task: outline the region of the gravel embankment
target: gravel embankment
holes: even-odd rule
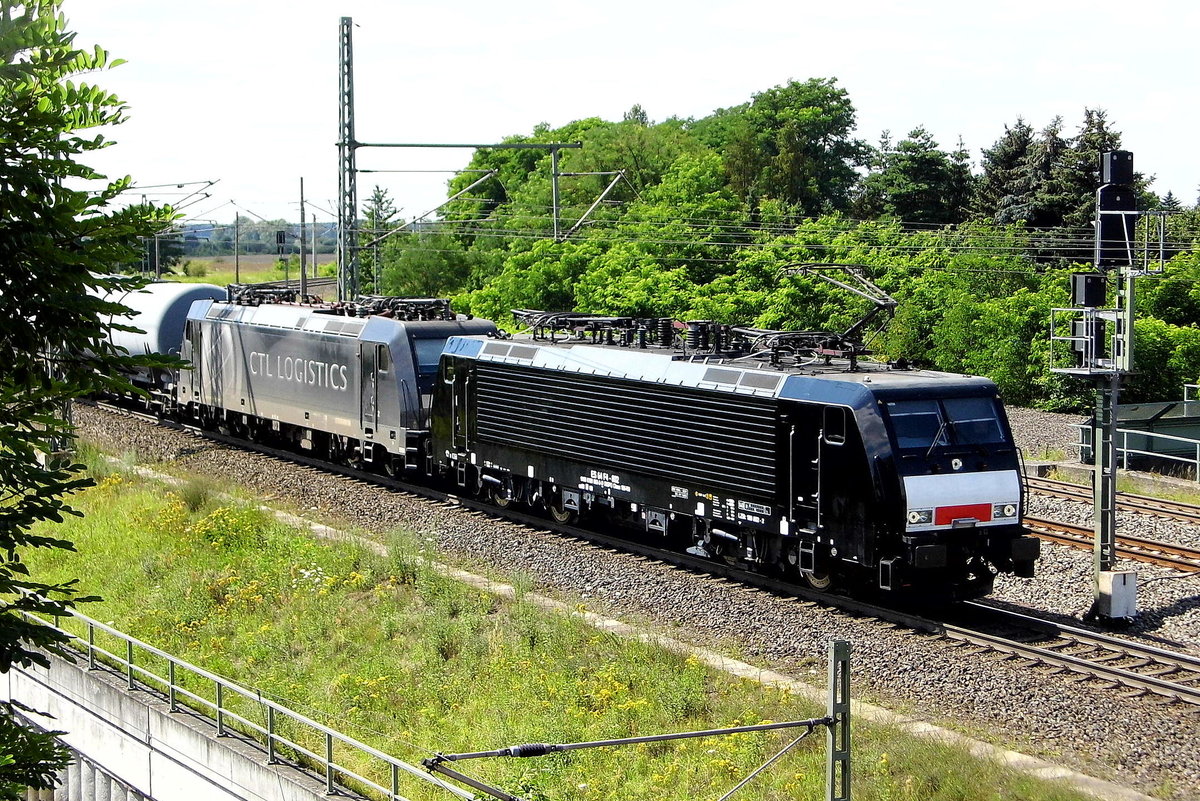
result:
[[[1137,604],[1140,613],[1126,633],[1132,638],[1200,654],[1200,573],[1181,577],[1177,571],[1121,559],[1117,568],[1138,570]],[[1093,569],[1091,552],[1043,544],[1043,554],[1035,581],[1000,576],[992,598],[1077,619],[1091,607],[1093,595]],[[1049,450],[1075,455],[1076,450],[1067,448],[1078,440],[1072,425],[1080,421],[1081,417],[1019,409],[1008,410],[1015,439],[1027,453]],[[1200,548],[1200,530],[1195,526],[1142,514],[1119,512],[1117,517],[1118,531]],[[1092,505],[1030,494],[1029,514],[1085,526],[1092,526]]]
[[[737,652],[744,659],[799,677],[823,673],[827,641],[838,638],[852,641],[853,695],[1023,751],[1047,756],[1089,774],[1113,780],[1152,794],[1169,786],[1171,799],[1200,798],[1200,749],[1197,712],[1153,698],[1126,698],[1123,693],[1013,660],[1000,661],[952,647],[939,638],[908,633],[826,609],[814,608],[554,537],[511,524],[241,452],[81,407],[76,416],[84,436],[116,451],[133,451],[150,461],[170,461],[302,509],[321,512],[381,534],[397,526],[411,528],[463,563],[529,576],[540,590],[583,601],[597,612],[656,625],[682,639]],[[1090,554],[1046,546],[1037,578],[1001,580],[996,598],[1078,617],[1091,601]],[[1144,611],[1133,633],[1195,644],[1200,638],[1196,596],[1200,581],[1151,581],[1154,569],[1140,569],[1139,605]],[[1018,442],[1039,452],[1074,441],[1073,430],[1065,427],[1078,418],[1010,411]]]

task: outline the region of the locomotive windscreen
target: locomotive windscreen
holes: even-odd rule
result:
[[[956,444],[986,444],[1007,442],[1007,437],[999,418],[995,400],[989,397],[953,398],[909,400],[888,402],[886,406],[898,448],[926,448]]]
[[[550,453],[607,468],[630,469],[701,489],[709,487],[770,496],[776,489],[777,416],[775,399],[626,380],[478,362],[477,429],[480,438],[537,451]]]

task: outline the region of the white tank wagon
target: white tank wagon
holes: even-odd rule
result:
[[[93,290],[93,294],[109,302],[122,304],[132,312],[131,316],[111,315],[104,322],[137,330],[112,329],[109,333],[109,342],[134,356],[157,355],[178,357],[181,353],[188,311],[194,301],[225,298],[226,290],[215,285],[198,283],[155,282],[137,290],[109,292],[104,293]],[[134,384],[150,392],[152,402],[160,404],[171,397],[174,392],[175,372],[170,370],[143,367],[136,370],[130,377]]]

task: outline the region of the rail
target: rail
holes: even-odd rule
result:
[[[86,655],[88,670],[99,669],[103,660],[124,674],[130,691],[141,687],[161,693],[166,699],[171,712],[179,711],[181,704],[213,721],[218,737],[228,736],[232,730],[250,737],[266,747],[268,764],[281,763],[280,750],[289,749],[302,761],[324,774],[327,794],[337,794],[339,785],[354,782],[392,801],[408,801],[399,790],[401,775],[408,774],[464,799],[473,799],[474,795],[427,772],[334,730],[236,683],[198,667],[78,612],[72,613],[71,618],[86,626],[86,635],[82,636],[62,627],[58,618],[53,623],[23,610],[24,618],[58,630],[70,638],[69,645]],[[343,757],[355,753],[365,765],[376,767],[375,775],[391,777],[388,787],[334,759],[339,747]],[[236,709],[238,699],[261,711],[264,722],[256,721]],[[111,637],[118,643],[113,651],[96,644],[97,632]],[[205,685],[213,690],[212,699],[184,685]],[[145,665],[156,659],[165,664],[165,677]],[[319,751],[302,743],[301,738],[318,744]],[[282,731],[295,726],[297,733],[290,735]]]

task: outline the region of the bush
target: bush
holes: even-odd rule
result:
[[[181,269],[184,275],[191,277],[205,277],[208,273],[208,267],[202,262],[195,261],[188,259],[183,262]]]

